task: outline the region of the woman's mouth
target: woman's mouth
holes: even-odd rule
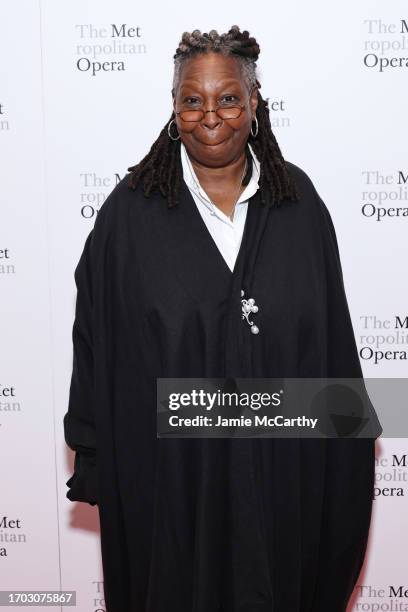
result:
[[[199,141],[201,145],[212,147],[217,146],[223,143],[226,139],[223,140],[218,142],[209,142]]]

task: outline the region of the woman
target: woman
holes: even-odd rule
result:
[[[181,439],[156,438],[156,377],[362,377],[345,294],[335,232],[328,210],[304,170],[284,160],[271,129],[267,105],[260,93],[255,69],[260,49],[255,39],[234,25],[227,34],[185,32],[174,57],[173,114],[149,152],[121,181],[103,204],[76,268],[77,302],[73,333],[74,359],[68,411],[64,418],[66,443],[76,452],[74,474],[68,481],[68,499],[98,504],[107,612],[300,612],[337,612],[344,611],[363,563],[369,529],[374,480],[374,439]],[[242,316],[242,295],[255,298],[259,308],[250,321]]]

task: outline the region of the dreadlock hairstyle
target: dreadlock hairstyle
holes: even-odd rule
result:
[[[180,80],[181,69],[185,61],[198,54],[216,52],[235,57],[241,64],[243,77],[250,92],[254,86],[258,88],[258,103],[256,114],[258,121],[258,132],[256,138],[250,134],[248,140],[260,162],[260,172],[259,183],[262,205],[266,200],[264,187],[268,191],[273,204],[279,205],[285,199],[297,200],[299,195],[295,184],[287,169],[285,162],[271,127],[268,105],[259,92],[260,84],[256,75],[256,62],[260,52],[260,48],[255,38],[249,36],[249,32],[245,30],[241,32],[239,26],[233,25],[228,32],[220,35],[215,29],[206,34],[197,29],[190,33],[184,32],[174,57],[174,71],[172,95],[175,96]],[[136,165],[129,167],[128,185],[132,189],[136,189],[138,182],[143,181],[143,193],[148,197],[152,191],[159,190],[167,200],[168,208],[177,205],[179,189],[183,174],[180,153],[180,140],[172,140],[168,133],[169,122],[176,117],[173,111],[170,119],[163,128],[147,155]],[[248,183],[252,174],[252,158],[247,146],[246,153],[249,162],[247,173],[243,180],[244,185]]]

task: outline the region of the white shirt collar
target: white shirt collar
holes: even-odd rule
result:
[[[188,187],[199,196],[201,201],[213,212],[217,207],[213,205],[208,196],[200,184],[191,162],[184,144],[181,141],[181,158],[183,170],[183,177]],[[253,169],[251,179],[241,194],[237,202],[237,205],[247,201],[256,192],[259,187],[260,163],[253,150],[250,144],[248,142],[248,146],[253,159]]]

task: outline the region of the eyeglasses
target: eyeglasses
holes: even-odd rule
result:
[[[188,122],[199,122],[204,118],[206,113],[215,112],[221,119],[226,120],[231,119],[235,119],[239,118],[245,108],[245,105],[236,106],[230,105],[232,106],[226,106],[218,107],[214,110],[209,110],[205,111],[202,109],[197,109],[176,111],[175,114],[179,116],[183,121]]]

